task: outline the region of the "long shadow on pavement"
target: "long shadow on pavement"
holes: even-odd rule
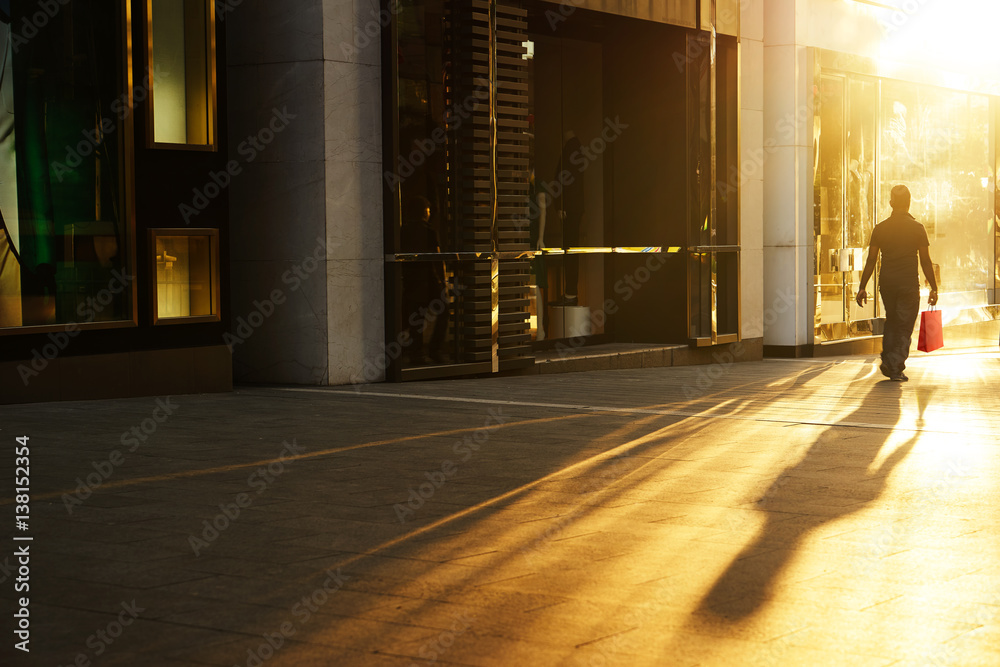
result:
[[[917,435],[895,449],[873,473],[867,469],[876,459],[892,433],[891,428],[869,429],[873,436],[863,440],[842,438],[844,428],[838,425],[825,429],[800,460],[786,468],[775,480],[758,503],[768,511],[766,522],[757,538],[747,546],[720,577],[699,606],[698,611],[738,622],[754,615],[766,605],[772,590],[798,548],[809,535],[824,525],[860,511],[878,498],[885,490],[888,477],[916,444]],[[884,381],[873,385],[861,406],[842,421],[848,423],[863,421],[862,413],[871,410],[864,405],[874,403],[885,407],[892,423],[897,423],[901,414],[901,386]],[[851,447],[858,461],[847,468],[840,464],[845,447]],[[802,518],[792,524],[786,521],[791,514]]]

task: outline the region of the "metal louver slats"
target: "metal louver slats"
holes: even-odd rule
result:
[[[527,13],[520,0],[498,0],[496,7],[495,23],[496,35],[496,121],[497,125],[496,204],[497,209],[495,236],[498,252],[529,251],[528,200],[529,162],[528,129],[528,68],[525,59],[527,35]],[[530,355],[529,293],[529,263],[524,260],[507,260],[500,263],[498,291],[499,311],[498,354],[501,361]]]
[[[528,302],[529,280],[528,261],[506,258],[529,249],[528,207],[527,64],[523,59],[527,37],[527,14],[519,0],[452,0],[447,16],[446,103],[452,114],[448,129],[448,183],[452,226],[458,247],[463,252],[480,253],[484,261],[462,262],[456,269],[457,282],[464,288],[456,302],[457,334],[467,362],[492,361],[493,370],[531,362]]]

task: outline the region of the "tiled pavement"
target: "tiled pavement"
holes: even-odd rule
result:
[[[913,358],[907,385],[883,381],[872,358],[788,361],[339,388],[245,388],[233,394],[0,407],[3,470],[0,570],[0,665],[573,665],[1000,665],[1000,356],[993,350]],[[16,535],[30,537],[30,655],[14,651],[13,642]],[[29,531],[15,531],[12,475],[15,436],[30,435],[31,502]]]

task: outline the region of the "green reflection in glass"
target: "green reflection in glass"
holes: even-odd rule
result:
[[[130,280],[126,272],[128,239],[124,217],[123,120],[130,114],[120,81],[121,17],[109,7],[97,12],[88,1],[70,0],[31,38],[16,43],[16,27],[26,24],[37,7],[29,3],[12,3],[10,16],[0,11],[0,47],[4,52],[2,75],[3,108],[0,123],[0,210],[4,226],[0,238],[0,327],[78,323],[127,319],[130,315]]]

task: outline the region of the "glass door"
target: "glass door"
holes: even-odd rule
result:
[[[383,42],[383,58],[390,72],[387,97],[383,181],[387,335],[385,361],[387,378],[399,380],[499,372],[533,365],[529,343],[528,121],[526,19],[519,0],[482,3],[477,0],[401,0]]]
[[[740,263],[738,142],[739,120],[738,110],[739,48],[734,39],[709,33],[688,34],[686,48],[687,124],[688,298],[688,340],[700,347],[738,342],[739,338],[739,283]]]
[[[816,137],[815,194],[817,200],[814,213],[816,292],[816,309],[815,318],[817,341],[844,337],[846,326],[846,311],[844,275],[842,268],[844,241],[844,194],[845,156],[844,145],[845,123],[845,77],[824,76],[820,79],[816,109],[815,133]]]
[[[876,191],[876,170],[878,83],[874,80],[851,78],[849,82],[846,166],[846,194],[844,248],[841,254],[841,268],[844,272],[846,318],[849,323],[858,323],[875,319],[878,297],[871,296],[866,305],[859,307],[855,299],[866,259],[866,252],[876,221],[875,195]],[[874,283],[866,286],[869,295],[875,295],[877,291]],[[855,325],[852,331],[866,333],[870,331]]]
[[[814,212],[816,292],[815,331],[816,343],[872,334],[878,310],[877,284],[874,279],[865,287],[870,297],[866,305],[859,307],[855,301],[867,255],[867,248],[876,220],[875,202],[877,179],[876,173],[878,86],[877,81],[856,77],[824,75],[819,79],[814,126],[816,147],[815,182],[816,203]]]
[[[558,36],[534,35],[528,43],[529,83],[529,146],[531,246],[537,253],[532,260],[532,340],[573,339],[603,334],[605,322],[601,312],[605,297],[605,256],[610,249],[605,247],[605,156],[621,131],[604,110],[602,43]]]

